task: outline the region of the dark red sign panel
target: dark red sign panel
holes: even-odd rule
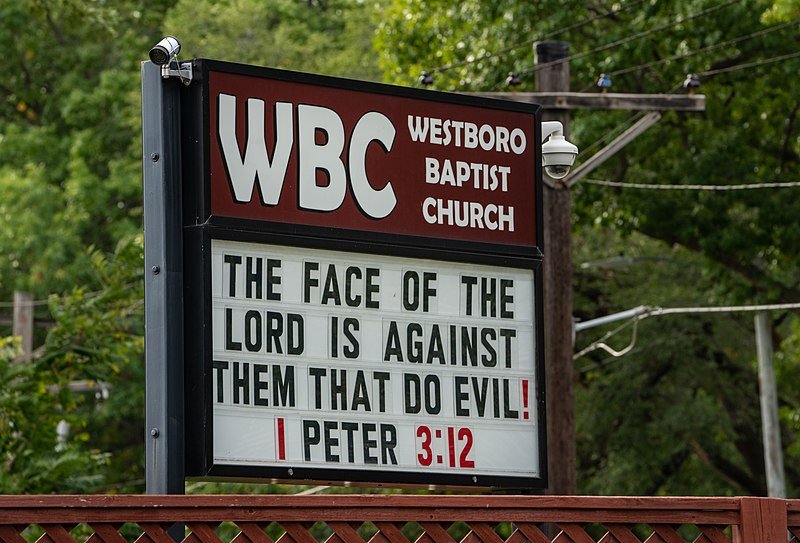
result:
[[[516,111],[503,107],[483,107],[393,94],[214,71],[209,72],[210,185],[212,216],[287,223],[299,225],[526,247],[536,247],[536,194],[537,152],[535,106],[519,106]]]

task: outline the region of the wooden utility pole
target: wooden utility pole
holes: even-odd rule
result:
[[[33,297],[31,293],[20,291],[14,291],[13,314],[13,325],[12,334],[21,338],[22,355],[16,360],[21,361],[29,361],[32,353],[34,316],[33,315]]]
[[[573,305],[572,290],[571,193],[567,185],[557,182],[545,186],[543,197],[544,293],[545,361],[549,493],[560,495],[576,494],[576,468],[575,418],[573,378],[572,309]],[[536,87],[538,91],[569,91],[570,78],[568,61],[550,65],[536,72]],[[547,64],[568,57],[569,45],[564,42],[542,42],[535,45],[536,64]],[[569,137],[570,110],[544,109],[543,121],[558,121],[562,123],[565,137]]]
[[[543,202],[544,248],[544,307],[547,427],[549,479],[549,493],[566,495],[576,493],[576,462],[574,380],[572,332],[572,304],[571,191],[572,175],[560,181],[549,180],[545,187]],[[570,110],[577,109],[644,111],[689,111],[700,112],[705,110],[705,97],[700,95],[605,93],[578,93],[569,91],[569,64],[568,59],[569,47],[567,42],[540,42],[535,45],[536,63],[541,66],[536,70],[536,92],[493,92],[471,93],[479,96],[539,104],[543,107],[543,120],[561,121],[566,138],[569,132]],[[601,151],[587,166],[576,168],[573,175],[579,171],[584,175],[600,164],[658,120],[655,115],[649,115]]]

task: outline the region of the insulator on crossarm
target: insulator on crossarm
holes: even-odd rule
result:
[[[688,90],[689,94],[693,94],[697,88],[701,87],[701,82],[699,76],[696,74],[687,74],[687,75],[682,85],[684,89]]]
[[[612,87],[612,80],[610,76],[602,72],[598,77],[596,82],[596,86],[603,92],[607,91],[608,89]]]

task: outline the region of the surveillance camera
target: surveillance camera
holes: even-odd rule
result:
[[[181,45],[175,37],[171,36],[166,36],[153,47],[149,52],[149,57],[152,62],[157,65],[162,66],[169,64],[172,59],[175,58],[180,51]]]
[[[578,154],[578,147],[566,140],[563,135],[552,134],[546,142],[542,144],[542,164],[547,175],[554,179],[562,179],[567,176]]]

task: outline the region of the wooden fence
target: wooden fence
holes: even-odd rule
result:
[[[4,543],[23,543],[34,540],[43,543],[173,543],[166,531],[175,523],[185,523],[185,543],[440,543],[763,543],[800,541],[800,500],[757,498],[653,498],[409,495],[220,496],[91,496],[0,496],[0,539]]]

